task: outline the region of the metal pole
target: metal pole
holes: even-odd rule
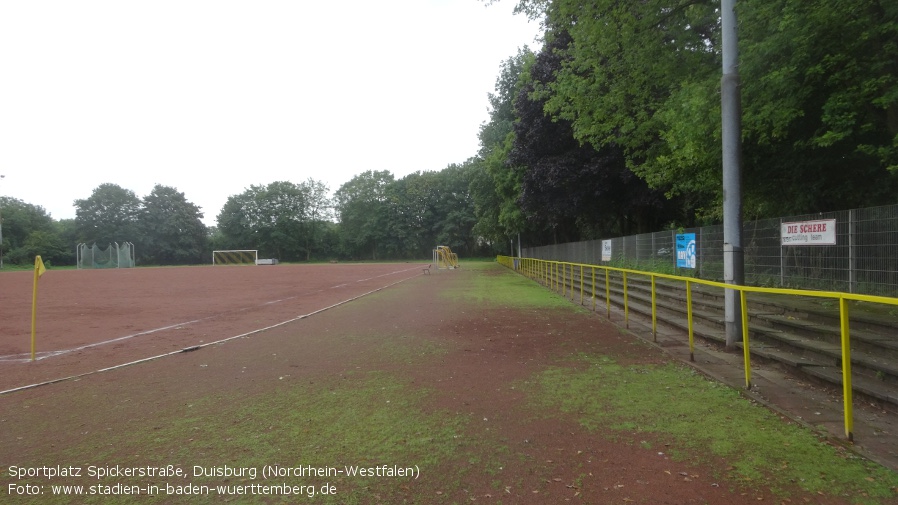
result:
[[[744,283],[744,255],[742,243],[743,227],[742,211],[741,138],[741,105],[740,82],[738,68],[737,19],[735,9],[736,0],[721,0],[722,42],[723,67],[721,85],[722,129],[723,193],[724,283],[740,285]],[[725,289],[725,323],[727,348],[733,348],[740,338],[741,332],[741,321],[739,293],[733,289]]]
[[[857,258],[856,249],[857,245],[855,236],[856,230],[856,209],[851,209],[849,212],[849,263],[848,267],[849,271],[849,293],[857,293]]]

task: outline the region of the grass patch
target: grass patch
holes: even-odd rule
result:
[[[393,497],[386,501],[415,503],[431,491],[415,487],[414,477],[353,477],[340,474],[330,476],[262,478],[262,468],[268,465],[290,468],[311,466],[343,470],[346,466],[373,467],[418,467],[424,476],[457,455],[459,431],[463,428],[460,417],[422,411],[420,406],[429,393],[378,371],[350,375],[347,379],[311,383],[298,381],[263,396],[205,398],[158,415],[150,423],[138,422],[92,435],[54,455],[51,464],[80,465],[160,466],[174,465],[190,475],[186,478],[143,479],[139,478],[79,479],[58,479],[50,483],[72,485],[157,484],[167,482],[177,485],[275,485],[334,485],[337,495],[315,495],[313,503],[367,504],[375,494]],[[69,503],[74,497],[51,496],[47,479],[22,479],[17,484],[43,485],[48,493],[33,497],[17,496],[17,503]],[[190,496],[190,503],[219,503],[228,497],[230,503],[258,503],[259,496],[223,496],[212,494]],[[193,476],[194,465],[206,468],[231,467],[237,476]],[[129,500],[141,503],[165,503],[184,501],[185,497],[159,495]],[[266,502],[297,503],[297,496],[268,496]],[[78,498],[78,503],[102,503],[101,496]]]
[[[672,456],[687,459],[704,453],[725,459],[730,465],[728,476],[749,486],[769,486],[772,492],[782,493],[781,489],[796,484],[807,492],[851,498],[857,503],[880,503],[881,499],[894,498],[898,475],[863,459],[842,453],[802,426],[786,422],[769,410],[745,399],[738,391],[707,378],[680,364],[620,366],[608,357],[580,356],[587,366],[580,369],[554,367],[538,375],[534,399],[537,405],[577,414],[581,425],[592,431],[610,428],[614,433],[608,434],[627,440],[629,435],[641,433],[658,434],[670,440]]]
[[[454,301],[462,300],[467,303],[521,309],[538,308],[543,309],[582,310],[563,297],[539,285],[533,281],[494,262],[492,263],[465,263],[464,269],[476,271],[476,275],[470,276],[471,282],[453,289],[447,288],[441,294]],[[453,275],[460,272],[449,271],[444,275]]]

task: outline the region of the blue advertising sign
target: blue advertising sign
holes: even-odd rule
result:
[[[684,268],[695,268],[696,266],[697,246],[694,233],[676,234],[676,249],[677,267]]]

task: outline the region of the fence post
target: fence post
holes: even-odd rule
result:
[[[849,238],[849,293],[857,293],[856,251],[855,235],[856,213],[856,209],[849,209],[849,228],[848,232]]]
[[[847,300],[843,297],[839,297],[842,359],[844,417],[845,429],[846,435],[849,441],[853,441],[852,385],[851,384],[851,359],[849,329],[849,317]]]
[[[782,243],[782,238],[781,236],[780,253],[780,288],[785,286],[784,280],[785,276],[785,247]],[[780,228],[780,235],[782,234],[782,230],[783,218],[779,218]]]

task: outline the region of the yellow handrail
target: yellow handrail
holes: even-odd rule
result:
[[[570,265],[571,301],[574,300],[575,267],[580,266],[580,304],[583,305],[584,280],[583,267],[592,268],[592,284],[593,310],[596,309],[596,290],[595,273],[597,268],[605,271],[605,293],[607,317],[611,318],[610,299],[610,272],[620,272],[622,279],[625,324],[629,328],[628,274],[648,276],[651,280],[652,300],[652,332],[657,341],[656,314],[656,278],[685,282],[687,302],[687,319],[690,359],[694,361],[694,334],[692,296],[692,283],[739,291],[741,309],[742,335],[746,388],[751,388],[751,366],[749,344],[749,323],[747,300],[747,293],[764,293],[780,295],[835,299],[839,301],[845,434],[848,439],[853,441],[853,423],[850,338],[848,300],[898,306],[898,298],[829,291],[818,291],[799,289],[773,288],[727,284],[722,282],[608,266],[570,263],[527,258],[531,269],[520,269],[526,276],[543,281],[544,285],[558,292],[560,287],[562,297],[567,297],[566,285],[567,265]],[[499,256],[496,261],[507,267],[514,268],[514,258]]]

